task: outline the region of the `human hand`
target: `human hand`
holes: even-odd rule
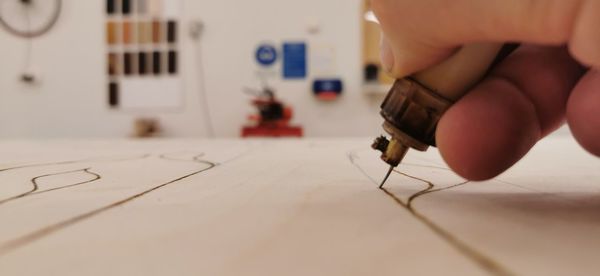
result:
[[[491,74],[448,110],[439,123],[436,139],[441,154],[450,167],[460,175],[471,180],[483,180],[495,177],[516,163],[541,139],[560,127],[566,120],[578,142],[591,153],[600,156],[600,65],[600,0],[451,0],[371,0],[371,7],[379,19],[384,35],[382,43],[382,62],[386,70],[394,77],[401,78],[434,65],[449,57],[461,45],[478,42],[521,42],[522,46],[493,70]]]

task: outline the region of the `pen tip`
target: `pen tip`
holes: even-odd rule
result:
[[[380,185],[379,188],[379,189],[383,189],[383,187],[385,183],[391,174],[394,168],[393,166],[390,166],[390,168],[387,173]]]

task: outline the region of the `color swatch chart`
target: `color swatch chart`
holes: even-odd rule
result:
[[[182,105],[182,82],[179,76],[179,19],[181,15],[181,0],[106,0],[106,7],[107,18],[106,25],[107,60],[108,88],[108,103],[111,108],[131,109],[176,108]]]

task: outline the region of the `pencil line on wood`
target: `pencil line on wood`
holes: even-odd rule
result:
[[[32,187],[30,190],[20,194],[0,200],[0,205],[2,205],[15,200],[24,198],[31,195],[45,193],[90,183],[98,180],[102,177],[90,171],[91,167],[86,169],[82,169],[37,176],[30,180]],[[42,191],[38,191],[39,189],[37,181],[42,178],[72,173],[81,171],[95,176],[96,178],[89,181],[85,181],[81,183],[70,184],[62,187]],[[0,169],[0,172],[4,172],[14,170],[37,167],[54,166],[70,164],[75,164],[85,162],[117,162],[144,159],[150,156],[150,154],[144,154],[144,155],[135,157],[119,158],[106,159],[100,158],[93,158],[55,162],[31,164]]]
[[[5,168],[0,169],[0,172],[2,172],[20,169],[37,167],[52,166],[59,165],[74,164],[86,162],[113,162],[128,161],[148,158],[152,154],[144,154],[144,155],[133,157],[107,159],[100,157],[96,158],[92,158],[73,160],[54,162],[40,163],[24,165],[17,166]]]
[[[169,185],[176,183],[211,169],[217,166],[215,163],[204,160],[200,160],[198,156],[195,156],[191,162],[195,162],[207,165],[207,167],[190,173],[167,182],[151,188],[140,193],[128,197],[105,206],[79,215],[45,227],[0,245],[0,256],[4,255],[14,250],[43,238],[78,223],[110,210],[124,205]]]
[[[88,171],[92,168],[87,168],[85,169],[81,169],[43,175],[34,177],[30,181],[32,185],[32,189],[26,192],[0,201],[0,205],[7,204],[5,203],[11,202],[18,199],[22,199],[32,195],[40,194],[49,192],[68,188],[90,183],[98,180],[102,177],[95,173]],[[93,179],[73,184],[70,184],[55,188],[39,191],[39,185],[38,181],[43,178],[54,176],[65,175],[74,173],[83,172],[91,175],[95,177]]]

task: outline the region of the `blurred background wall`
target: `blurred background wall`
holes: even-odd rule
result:
[[[127,137],[133,134],[133,122],[139,118],[154,118],[160,122],[163,137],[208,137],[210,131],[207,122],[211,122],[216,137],[238,137],[242,126],[247,122],[247,115],[256,111],[250,104],[251,97],[243,92],[244,87],[259,89],[265,82],[277,91],[277,96],[295,109],[293,123],[302,126],[308,137],[371,136],[382,133],[379,107],[390,81],[380,71],[374,86],[365,84],[365,68],[367,64],[377,65],[379,31],[376,24],[365,19],[367,0],[310,0],[296,1],[274,0],[164,0],[178,5],[180,65],[183,101],[181,107],[171,110],[116,110],[109,107],[107,97],[107,52],[106,35],[107,9],[105,0],[64,0],[61,14],[56,24],[48,33],[31,41],[15,36],[0,27],[0,138],[109,137]],[[282,77],[280,65],[268,70],[261,69],[254,57],[257,47],[264,43],[280,46],[286,42],[303,42],[308,46],[308,75],[303,79],[287,80]],[[331,77],[341,80],[344,87],[342,96],[333,101],[320,101],[311,93],[314,79]],[[38,80],[32,84],[21,81],[20,77],[25,71],[33,73]],[[190,32],[194,24],[203,26],[199,40],[192,39]],[[319,58],[326,61],[328,69],[317,68]],[[28,46],[31,45],[29,66],[27,65]],[[15,13],[5,8],[1,13]]]
[[[105,1],[97,0],[82,1],[64,0],[62,13],[55,27],[47,34],[33,40],[32,67],[40,79],[39,83],[32,85],[18,81],[25,62],[27,42],[0,29],[1,60],[0,65],[0,137],[122,137],[130,134],[133,120],[140,116],[150,116],[159,119],[166,136],[182,136],[201,137],[207,135],[200,87],[205,86],[210,112],[216,135],[220,137],[237,137],[248,113],[254,112],[248,103],[250,98],[241,91],[243,87],[260,88],[261,84],[253,54],[258,44],[265,42],[278,44],[288,41],[302,41],[307,43],[310,51],[312,47],[327,47],[333,50],[334,74],[344,81],[344,95],[334,102],[323,102],[316,100],[311,91],[312,71],[305,80],[284,81],[281,77],[270,77],[267,83],[278,91],[278,96],[295,108],[295,122],[303,126],[307,136],[369,136],[380,132],[379,103],[383,97],[368,95],[363,88],[362,47],[361,40],[363,3],[359,0],[315,0],[293,1],[269,0],[186,0],[182,2],[181,21],[181,66],[184,82],[184,106],[176,111],[115,111],[107,107],[106,82]],[[192,40],[188,34],[191,22],[201,22],[205,28],[199,41]],[[204,68],[204,78],[198,68],[199,62]]]

